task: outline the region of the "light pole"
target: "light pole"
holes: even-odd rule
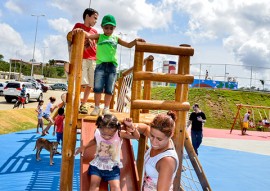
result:
[[[33,76],[33,64],[35,61],[35,49],[36,41],[37,33],[38,25],[39,17],[41,16],[45,16],[46,15],[42,14],[37,15],[33,14],[30,16],[36,16],[36,25],[35,36],[34,43],[33,56],[31,62],[32,60],[31,71],[31,79]]]
[[[120,48],[120,58],[119,67],[119,71],[121,71],[121,62],[122,58],[121,60],[122,55],[121,57],[122,49],[122,45]],[[121,38],[122,39],[124,35],[128,35],[127,34],[120,32],[119,33],[119,34]]]
[[[43,66],[45,59],[45,49],[49,47],[43,47],[44,51],[43,52],[43,57],[42,70],[42,76],[43,74]]]

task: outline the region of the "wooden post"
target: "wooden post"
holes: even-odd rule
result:
[[[137,167],[139,179],[139,188],[141,188],[142,184],[143,171],[144,161],[144,155],[146,148],[146,144],[147,140],[145,136],[141,135],[138,146],[137,163]],[[142,71],[143,67],[143,59],[144,53],[142,52],[135,51],[134,67],[133,74],[138,71]],[[141,80],[135,81],[133,79],[132,89],[131,100],[141,99]],[[130,116],[133,120],[135,122],[139,122],[140,110],[138,109],[131,109]]]
[[[144,83],[143,98],[143,100],[150,100],[151,98],[151,81],[149,80],[145,80]],[[154,58],[153,56],[149,56],[146,61],[146,71],[148,71],[153,72],[153,62]],[[142,112],[143,113],[149,113],[149,110],[147,110],[143,109]]]
[[[238,117],[240,113],[241,108],[242,106],[240,105],[242,104],[238,105],[237,106],[238,109],[236,115],[234,119],[234,121],[231,128],[230,133],[231,134],[233,129],[234,129],[235,124]]]
[[[62,160],[60,182],[60,191],[71,191],[73,186],[73,181],[74,159],[74,154],[76,143],[76,131],[78,112],[79,101],[80,97],[81,75],[82,60],[85,36],[82,31],[74,36],[73,40],[74,40],[72,47],[71,54],[70,71],[68,83],[68,88],[66,108],[66,112],[64,132],[64,136],[62,154]]]

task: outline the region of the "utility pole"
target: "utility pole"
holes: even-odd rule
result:
[[[31,78],[33,78],[33,67],[35,60],[35,51],[36,41],[37,33],[38,25],[39,17],[44,16],[46,15],[42,14],[37,15],[33,14],[30,16],[36,16],[36,22],[35,37],[34,41],[33,56],[31,62],[32,62],[31,69]]]

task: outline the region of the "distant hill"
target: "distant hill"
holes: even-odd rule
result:
[[[236,104],[258,105],[270,107],[270,93],[259,92],[237,91],[217,89],[199,88],[189,88],[189,96],[188,100],[190,104],[199,103],[200,107],[205,113],[207,117],[206,127],[215,128],[226,129],[230,129],[232,125],[234,117],[235,117],[237,110]],[[171,87],[153,87],[152,90],[152,99],[161,100],[174,100],[175,88]],[[256,122],[266,115],[266,117],[270,115],[269,110],[257,109],[253,109],[254,117],[252,113],[252,117]],[[242,109],[241,112],[241,117],[248,110]],[[241,128],[238,123],[235,128]],[[239,120],[236,121],[239,123]]]

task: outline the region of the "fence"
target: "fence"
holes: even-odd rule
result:
[[[234,82],[238,82],[238,88],[253,90],[262,90],[269,91],[270,89],[270,68],[266,68],[253,66],[235,65],[231,64],[217,64],[193,63],[195,64],[191,64],[191,74],[194,75],[195,79],[205,80],[206,79],[220,81],[228,82],[229,81]]]

